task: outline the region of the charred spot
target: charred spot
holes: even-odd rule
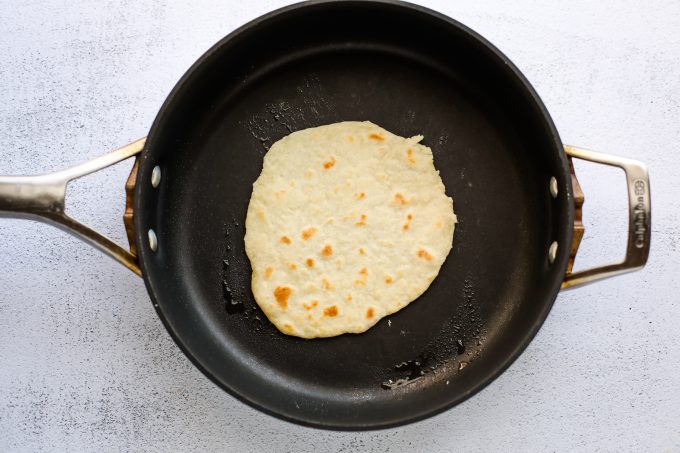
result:
[[[292,290],[288,287],[276,287],[274,291],[274,296],[278,304],[282,309],[286,309],[288,304],[288,300],[292,292]]]
[[[311,238],[317,231],[318,230],[314,227],[310,227],[302,231],[301,236],[303,240],[307,240]]]
[[[318,300],[312,300],[310,303],[310,304],[303,303],[303,307],[307,310],[310,310],[318,305]]]
[[[324,162],[323,165],[324,169],[328,170],[329,169],[333,167],[336,163],[337,162],[335,158],[332,155],[329,160]]]
[[[394,194],[394,202],[400,205],[404,205],[408,203],[408,201],[404,196],[404,195],[398,192]]]
[[[327,307],[323,312],[325,316],[334,317],[338,315],[338,310],[336,306],[334,304],[333,306]]]
[[[413,156],[413,150],[410,148],[408,148],[407,151],[407,159],[410,164],[415,164],[416,162]]]

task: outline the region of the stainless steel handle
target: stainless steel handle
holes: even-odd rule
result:
[[[570,146],[565,146],[565,151],[568,156],[606,165],[622,168],[625,172],[628,190],[629,206],[629,228],[626,255],[622,262],[593,268],[572,273],[568,272],[562,285],[562,289],[573,288],[618,275],[640,269],[646,264],[649,255],[651,234],[651,217],[650,188],[648,172],[646,166],[638,161]]]
[[[116,150],[74,167],[48,174],[32,176],[0,176],[0,217],[23,218],[41,221],[56,226],[100,250],[125,266],[138,275],[141,275],[137,257],[108,238],[65,214],[65,197],[67,184],[73,180],[110,166],[140,153],[144,147],[145,139],[140,139]]]

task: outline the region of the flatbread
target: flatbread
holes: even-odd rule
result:
[[[254,185],[247,213],[245,247],[252,266],[252,290],[258,304],[272,323],[283,333],[304,338],[327,337],[348,333],[364,332],[385,316],[400,310],[422,294],[437,275],[451,248],[456,220],[452,199],[446,196],[444,185],[434,165],[431,149],[419,143],[424,137],[401,138],[370,122],[342,122],[294,132],[275,143],[264,157],[263,170]]]

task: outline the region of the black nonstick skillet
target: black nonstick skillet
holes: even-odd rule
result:
[[[516,359],[541,327],[559,291],[644,266],[649,252],[651,213],[646,167],[638,162],[563,145],[544,105],[518,69],[484,38],[454,20],[419,6],[389,1],[326,1],[296,4],[258,18],[230,34],[201,57],[181,79],[160,110],[146,138],[77,167],[49,175],[0,178],[0,215],[27,217],[50,222],[88,241],[143,277],[155,309],[181,350],[215,383],[239,399],[270,414],[301,424],[333,429],[358,430],[396,426],[424,418],[450,408],[481,390]],[[424,135],[459,218],[453,248],[438,277],[421,298],[364,333],[309,341],[280,334],[258,309],[250,290],[250,265],[244,253],[244,222],[251,190],[269,145],[292,131],[347,120],[369,120],[400,136]],[[626,171],[630,204],[630,230],[625,262],[577,273],[570,270],[583,230],[580,221],[582,198],[570,164],[571,156],[620,167]],[[128,251],[64,214],[65,186],[70,180],[133,156],[138,158],[128,185],[127,224],[131,247]]]

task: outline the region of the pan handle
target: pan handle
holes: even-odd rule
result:
[[[629,210],[629,227],[627,247],[624,260],[619,263],[601,266],[572,273],[570,265],[568,269],[562,284],[562,289],[573,288],[625,273],[641,269],[647,261],[649,255],[651,234],[651,217],[650,188],[648,172],[646,167],[642,162],[566,145],[565,152],[571,158],[576,158],[606,165],[618,167],[624,170],[628,188]],[[582,197],[579,202],[583,203]],[[578,203],[578,192],[576,198]]]
[[[115,164],[140,153],[144,147],[145,139],[140,139],[116,150],[76,166],[52,173],[32,176],[0,176],[0,217],[21,218],[36,220],[51,224],[67,232],[100,250],[137,274],[141,275],[137,257],[134,253],[123,248],[108,238],[65,214],[65,195],[68,182]]]

